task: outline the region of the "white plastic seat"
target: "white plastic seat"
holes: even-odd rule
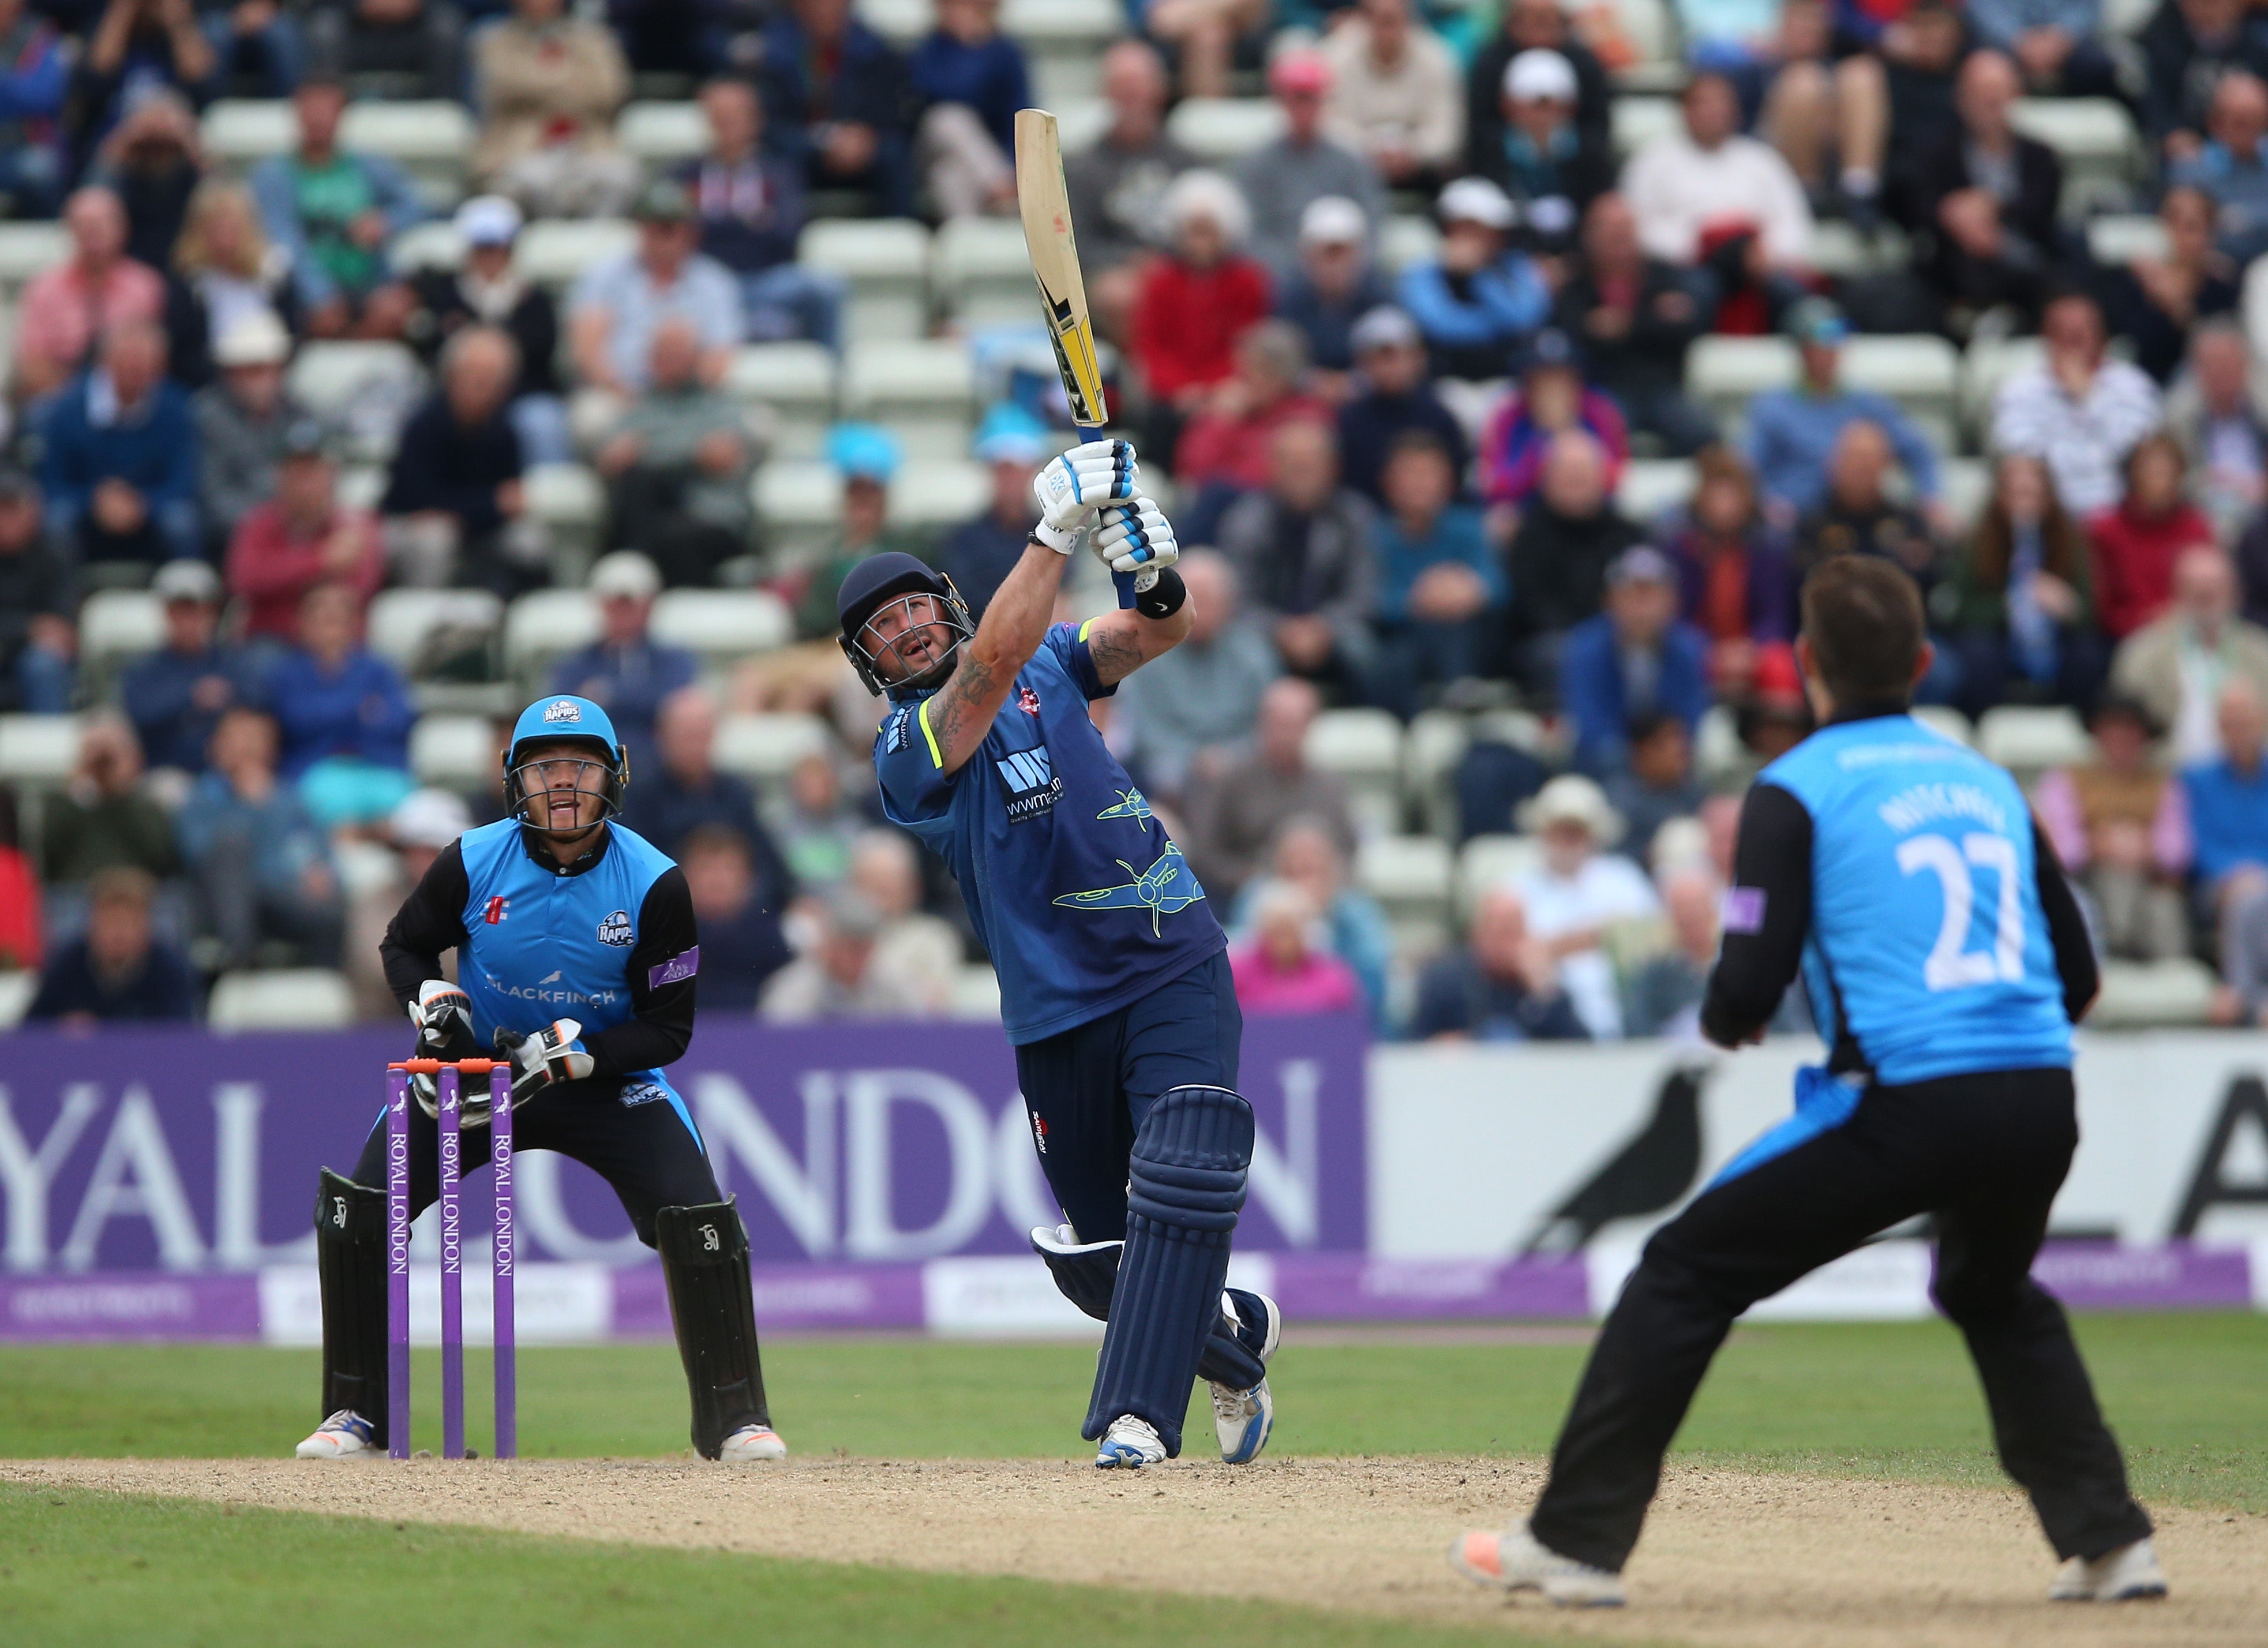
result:
[[[832,536],[840,521],[842,482],[839,473],[822,460],[783,460],[766,464],[758,470],[751,487],[755,507],[779,548],[789,552],[810,548]],[[984,466],[965,460],[908,462],[891,482],[888,518],[893,525],[913,528],[939,528],[960,523],[983,509],[990,494],[990,476]]]
[[[846,417],[887,425],[897,435],[909,459],[951,460],[967,453],[975,419],[977,389],[969,350],[959,340],[887,340],[851,342],[844,354],[842,399]]]
[[[1956,527],[1964,533],[1975,525],[1989,502],[1994,482],[1992,461],[1981,459],[1955,458],[1940,460],[1940,469],[1942,500]]]
[[[350,104],[341,123],[341,144],[346,149],[386,156],[421,176],[453,182],[464,177],[475,136],[471,117],[462,105],[449,99],[403,100],[366,99]],[[200,122],[204,146],[213,157],[234,170],[247,170],[262,159],[291,151],[298,141],[297,121],[290,101],[282,99],[220,99],[208,107]]]
[[[720,721],[712,756],[718,769],[763,784],[781,783],[806,755],[831,748],[833,735],[823,717],[805,714],[728,715]]]
[[[1537,837],[1523,835],[1494,834],[1474,836],[1458,852],[1454,877],[1455,907],[1460,921],[1468,921],[1484,894],[1500,885],[1538,866],[1542,862],[1542,846]]]
[[[348,458],[381,464],[391,460],[401,424],[422,396],[426,374],[407,346],[391,342],[324,341],[304,344],[288,369],[289,386],[307,409],[344,432]]]
[[[930,233],[923,224],[909,219],[825,220],[807,224],[798,240],[798,261],[839,273],[851,286],[845,335],[864,340],[921,337],[926,329]]]
[[[1613,99],[1609,110],[1611,143],[1617,158],[1626,158],[1656,139],[1675,135],[1683,129],[1683,116],[1678,100],[1668,97],[1623,96]]]
[[[352,989],[343,974],[331,969],[296,968],[268,971],[245,971],[223,974],[216,982],[207,1006],[207,1024],[215,1032],[226,1033],[256,1030],[329,1030],[350,1026],[356,1019]]]
[[[407,276],[427,270],[456,270],[463,265],[466,249],[461,237],[450,219],[435,219],[409,226],[394,238],[386,249],[389,264],[397,275]]]
[[[946,1011],[948,1018],[961,1021],[998,1023],[1001,1018],[1001,997],[997,974],[987,962],[966,963],[957,970],[951,986]]]
[[[506,610],[504,620],[504,659],[507,669],[516,675],[526,674],[554,658],[590,644],[600,637],[600,622],[596,598],[585,589],[553,589],[530,592],[517,598]]]
[[[1431,835],[1378,835],[1364,842],[1358,851],[1354,879],[1359,887],[1379,902],[1390,916],[1446,917],[1449,909],[1454,872],[1453,856],[1447,843]]]
[[[932,245],[932,285],[944,309],[963,326],[1025,322],[1033,319],[1038,297],[1020,220],[966,216],[950,220],[939,230]]]
[[[208,105],[200,120],[202,143],[210,158],[238,171],[248,170],[261,160],[290,151],[297,141],[297,122],[290,100],[223,99]]]
[[[1984,756],[2026,779],[2051,768],[2082,764],[2093,757],[2093,740],[2077,713],[2066,707],[2003,705],[1988,710],[1976,725],[1977,746]]]
[[[23,784],[39,787],[54,787],[68,780],[77,762],[81,728],[78,717],[70,715],[0,714],[0,783]]]
[[[1892,399],[1916,418],[1949,422],[1956,408],[1962,361],[1949,342],[1933,335],[1863,335],[1849,338],[1842,351],[1839,370],[1840,383],[1850,388],[1872,390]]]
[[[1962,417],[1981,446],[1987,443],[1993,413],[1993,402],[2002,385],[2011,378],[2040,364],[2044,358],[2043,346],[2036,337],[1971,342],[1963,361],[1960,391]]]
[[[2163,258],[2169,246],[2164,225],[2157,217],[2146,214],[2108,214],[2090,219],[2087,226],[2088,248],[2095,261],[2107,268],[2128,265],[2144,258]]]
[[[1793,340],[1783,336],[1729,336],[1709,335],[1695,340],[1685,358],[1685,384],[1688,393],[1706,405],[1730,434],[1744,425],[1749,401],[1760,393],[1794,385],[1800,373],[1799,352]]]
[[[1471,725],[1466,717],[1450,710],[1432,710],[1421,712],[1410,722],[1403,741],[1403,787],[1405,802],[1414,807],[1424,828],[1445,838],[1454,835],[1459,820],[1451,779],[1470,741]]]
[[[705,111],[697,101],[632,101],[624,105],[616,117],[615,135],[622,150],[652,169],[700,156],[709,148],[712,136]]]
[[[1309,727],[1305,742],[1306,760],[1314,767],[1337,776],[1348,789],[1350,805],[1365,835],[1394,833],[1398,824],[1403,731],[1401,723],[1388,711],[1373,709],[1344,709],[1322,712]]]
[[[1705,784],[1719,784],[1741,774],[1751,765],[1751,758],[1739,738],[1735,714],[1728,705],[1716,704],[1705,710],[1697,727],[1694,746],[1694,768],[1697,776]]]
[[[1691,460],[1633,460],[1625,465],[1616,490],[1616,502],[1619,511],[1627,519],[1642,526],[1689,502],[1697,485],[1697,471]]]
[[[1108,103],[1099,96],[1083,95],[1076,97],[1061,96],[1042,85],[1042,93],[1049,99],[1049,107],[1057,113],[1061,149],[1066,156],[1073,155],[1097,143],[1108,129],[1113,114]],[[1099,63],[1094,70],[1099,80]]]
[[[28,284],[33,278],[66,261],[71,253],[68,231],[58,222],[0,222],[0,291],[12,291]]]
[[[1285,118],[1280,107],[1266,98],[1190,98],[1184,99],[1167,117],[1166,134],[1209,165],[1225,166],[1275,141],[1285,130]]]
[[[1438,255],[1441,239],[1439,226],[1431,217],[1415,214],[1398,214],[1387,218],[1381,229],[1379,254],[1381,266],[1388,275],[1398,275],[1410,266],[1429,261]]]
[[[820,453],[836,408],[837,367],[835,357],[821,344],[802,342],[782,342],[745,346],[733,353],[721,385],[725,394],[742,404],[768,408],[775,420],[770,453],[775,458],[814,458]]]
[[[513,269],[526,280],[560,291],[567,289],[590,268],[636,248],[637,225],[625,219],[543,219],[526,224],[514,246]]]
[[[410,771],[421,784],[462,791],[494,786],[498,778],[497,739],[490,721],[479,716],[429,712],[420,717],[412,730],[409,746]]]
[[[365,638],[370,648],[407,672],[413,667],[431,635],[446,627],[492,634],[503,622],[503,602],[490,592],[474,590],[398,588],[381,592],[372,599],[367,614]]]
[[[2095,1029],[2141,1028],[2203,1025],[2208,1019],[2218,982],[2213,971],[2195,958],[2181,957],[2153,963],[2107,960],[2102,966],[2102,988],[2087,1022]]]
[[[858,9],[859,18],[887,41],[902,49],[917,42],[934,25],[934,9],[930,0],[862,0]]]
[[[78,643],[82,668],[103,679],[127,661],[165,645],[164,601],[153,592],[144,590],[99,590],[88,596],[78,614]]]
[[[2095,210],[2124,208],[2131,197],[2132,186],[2141,170],[2146,151],[2131,116],[2120,103],[2109,98],[2035,99],[2019,99],[2009,110],[2010,124],[2020,133],[2040,142],[2055,151],[2063,165],[2065,185],[2059,202],[2059,214],[2066,222],[2084,222]]]
[[[754,590],[676,589],[663,592],[657,600],[650,621],[650,633],[656,641],[683,647],[708,658],[730,658],[768,651],[787,644],[793,636],[792,617],[784,600],[769,592]]]
[[[1944,705],[1923,705],[1915,707],[1911,712],[1916,720],[1961,744],[1974,747],[1975,739],[1974,728],[1967,717],[1957,710]]]

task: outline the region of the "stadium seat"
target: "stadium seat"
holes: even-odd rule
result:
[[[1358,851],[1353,879],[1360,889],[1375,899],[1391,919],[1427,921],[1444,924],[1449,911],[1454,864],[1448,845],[1433,835],[1378,835],[1363,841]]]
[[[1616,157],[1625,159],[1654,139],[1674,135],[1683,129],[1683,117],[1677,99],[1664,97],[1622,96],[1615,98],[1610,107],[1610,137]]]
[[[2102,990],[2087,1019],[2089,1028],[2110,1029],[2201,1025],[2207,1022],[2217,984],[2214,974],[2202,962],[2186,957],[2150,963],[2109,960],[2102,965]]]
[[[1992,462],[1986,459],[1951,458],[1940,460],[1940,485],[1943,501],[1956,526],[1964,532],[1974,525],[1989,502],[1994,483]]]
[[[1841,219],[1815,220],[1808,254],[1809,266],[1819,274],[1837,279],[1896,272],[1906,268],[1911,252],[1904,234],[1893,225],[1881,225],[1872,236],[1861,235],[1852,224]]]
[[[1066,98],[1093,96],[1100,87],[1100,59],[1104,48],[1126,32],[1126,12],[1117,0],[1006,0],[1001,14],[1001,30],[1023,46],[1030,59],[1035,94],[1044,107],[1056,107]]]
[[[0,1030],[11,1029],[19,1025],[37,993],[40,974],[30,970],[0,971]]]
[[[1427,832],[1445,839],[1454,839],[1459,828],[1458,811],[1452,778],[1472,736],[1469,717],[1447,710],[1421,711],[1409,725],[1403,742],[1403,790],[1405,802]]]
[[[489,592],[475,590],[397,588],[381,592],[373,598],[368,610],[365,632],[368,645],[408,673],[414,673],[430,638],[444,629],[493,636],[501,625],[504,609],[502,600]]]
[[[797,763],[814,752],[824,753],[833,747],[833,735],[826,721],[818,716],[796,714],[727,715],[720,722],[713,752],[717,767],[764,786],[783,783]]]
[[[849,282],[851,291],[845,326],[846,335],[869,341],[891,338],[920,338],[928,330],[927,279],[930,235],[924,224],[909,219],[825,220],[808,224],[799,237],[798,257],[804,263],[836,271]]]
[[[579,578],[595,555],[608,516],[605,487],[595,471],[577,463],[535,465],[525,471],[523,484],[526,508],[532,518],[544,525],[552,536],[552,561],[556,574],[565,579]]]
[[[590,268],[637,246],[636,224],[622,219],[545,219],[528,224],[514,246],[513,269],[525,279],[559,291],[566,291]]]
[[[721,386],[725,393],[740,403],[769,408],[776,420],[770,455],[774,458],[815,459],[823,448],[826,431],[836,415],[837,366],[835,356],[818,343],[784,342],[744,346],[733,355]]]
[[[261,160],[289,151],[297,137],[296,121],[290,100],[223,99],[210,104],[203,112],[200,122],[202,143],[207,157],[235,173],[247,172]]]
[[[1098,143],[1108,130],[1112,116],[1108,103],[1098,97],[1058,98],[1049,105],[1057,116],[1061,147],[1065,155],[1072,155]]]
[[[1800,375],[1799,354],[1793,340],[1780,335],[1732,336],[1711,335],[1696,339],[1685,358],[1686,391],[1711,409],[1729,438],[1744,424],[1748,401],[1761,392],[1793,385]]]
[[[1643,526],[1689,502],[1696,487],[1696,467],[1690,460],[1634,460],[1625,464],[1616,495],[1616,503],[1622,515]]]
[[[1165,133],[1210,166],[1226,166],[1275,141],[1285,129],[1284,112],[1270,99],[1185,98],[1167,116]]]
[[[58,222],[11,222],[0,224],[0,291],[11,297],[41,273],[66,261],[71,246],[67,230]]]
[[[1381,267],[1390,276],[1396,276],[1410,267],[1437,257],[1441,239],[1439,226],[1432,217],[1417,214],[1396,214],[1388,218],[1381,229],[1379,252]]]
[[[348,458],[381,464],[391,460],[401,425],[423,396],[427,377],[414,354],[403,344],[386,342],[324,341],[304,344],[287,371],[291,391],[307,408],[343,434]]]
[[[1944,451],[1952,447],[1960,380],[1961,359],[1950,343],[1933,334],[1853,335],[1843,348],[1839,380],[1849,388],[1872,390],[1896,401]]]
[[[2125,205],[2144,151],[2132,117],[2123,105],[2110,98],[2022,98],[2011,106],[2009,120],[2015,130],[2052,149],[2062,162],[2066,182],[2060,201],[2060,215],[2068,221],[2083,223],[2092,211],[2107,203],[2114,209]]]
[[[1020,223],[1015,219],[970,217],[951,219],[939,230],[932,245],[932,285],[943,312],[964,327],[1032,321],[1037,296]]]
[[[386,249],[389,263],[395,275],[406,276],[431,269],[455,270],[463,264],[465,246],[452,220],[441,217],[413,225],[395,236]]]
[[[1914,719],[1962,745],[1973,747],[1975,742],[1974,728],[1967,717],[1960,710],[1944,705],[1918,705],[1911,710]]]
[[[2146,214],[2108,214],[2093,218],[2086,224],[2088,252],[2096,262],[2107,268],[2124,267],[2144,258],[2163,258],[2169,246],[2164,226],[2157,217]]]
[[[597,641],[601,629],[595,598],[582,589],[549,589],[532,592],[516,598],[507,608],[504,620],[504,661],[507,671],[516,677],[527,680],[555,658]]]
[[[0,783],[49,789],[68,781],[77,761],[80,732],[79,718],[70,715],[0,714]]]
[[[356,1021],[352,988],[342,973],[320,967],[226,973],[216,981],[207,1007],[207,1025],[221,1034],[260,1030],[323,1030],[346,1028]]]
[[[1313,767],[1336,776],[1348,789],[1351,806],[1366,835],[1397,832],[1403,732],[1401,723],[1388,711],[1373,709],[1343,709],[1322,712],[1309,728],[1305,743],[1306,759]]]
[[[1542,864],[1541,841],[1530,835],[1480,835],[1467,842],[1458,853],[1454,878],[1454,904],[1460,923],[1469,920],[1482,895],[1498,884],[1535,869]]]
[[[649,624],[654,640],[685,648],[710,660],[727,659],[777,648],[793,639],[793,620],[784,600],[769,592],[752,590],[681,589],[664,591],[656,600]]]
[[[988,963],[974,962],[963,964],[954,975],[945,1015],[956,1020],[998,1023],[1001,1017],[1000,990],[996,972]]]
[[[479,716],[426,713],[413,726],[409,748],[410,771],[421,784],[461,791],[487,791],[498,782],[497,740],[490,722]]]
[[[762,465],[751,485],[754,503],[775,552],[791,555],[812,550],[829,541],[838,529],[841,512],[841,477],[829,464],[810,460],[783,460]],[[907,463],[891,484],[889,513],[892,523],[900,526],[939,528],[961,523],[984,507],[990,495],[990,476],[985,467],[964,460],[955,462],[925,461]]]
[[[623,151],[652,170],[699,156],[707,149],[712,138],[706,114],[699,102],[685,101],[633,101],[626,104],[616,116],[615,137]]]
[[[89,595],[77,615],[81,673],[88,680],[92,695],[101,697],[100,688],[131,658],[157,650],[165,644],[164,602],[148,590],[99,590]]]
[[[930,0],[861,0],[858,9],[859,18],[890,43],[902,49],[913,46],[934,26],[934,11]]]
[[[943,460],[961,458],[968,452],[977,407],[975,376],[968,347],[958,340],[887,340],[852,342],[845,350],[843,375],[843,413],[849,418],[887,425],[900,440],[909,459]],[[1030,307],[1036,313],[1036,288],[1032,288]]]
[[[342,147],[388,157],[420,178],[449,187],[453,194],[464,177],[475,136],[472,120],[463,105],[453,100],[391,100],[373,99],[356,101],[346,109],[340,130]],[[219,99],[206,109],[200,124],[208,152],[231,170],[245,173],[266,158],[287,152],[297,141],[297,124],[290,102],[281,99]]]
[[[2036,337],[1971,342],[1963,361],[1960,389],[1960,405],[1962,419],[1981,450],[1985,445],[1992,416],[1993,402],[2001,385],[2017,373],[2041,363],[2044,357],[2043,346]]]
[[[2084,763],[2093,758],[2094,743],[2078,713],[2064,706],[2003,705],[1987,710],[1976,726],[1977,746],[1985,758],[2009,769],[2026,783],[2050,768]]]
[[[1705,784],[1715,784],[1742,776],[1753,763],[1750,755],[1740,740],[1735,716],[1729,706],[1716,703],[1705,711],[1695,733],[1693,763],[1696,776]]]

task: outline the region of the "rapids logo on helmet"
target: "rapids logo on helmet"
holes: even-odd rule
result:
[[[605,917],[597,926],[597,937],[600,942],[612,946],[627,947],[633,944],[635,936],[630,916],[626,910],[617,909]]]
[[[545,723],[578,722],[583,718],[580,706],[571,700],[563,698],[547,706],[542,713]]]

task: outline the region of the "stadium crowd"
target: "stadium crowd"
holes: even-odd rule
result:
[[[1197,618],[1189,641],[1094,709],[1223,916],[1248,1012],[1362,1011],[1383,1035],[1565,1038],[1693,1034],[1742,782],[1809,725],[1790,645],[1805,574],[1837,554],[1891,557],[1924,585],[1938,652],[1922,700],[1964,731],[2014,707],[2073,732],[2027,776],[2111,960],[2213,971],[2198,1016],[2251,1025],[2268,1009],[2268,381],[2250,351],[2268,308],[2268,11],[2233,0],[1686,0],[1426,7],[1408,0],[1133,0],[1089,74],[1101,98],[1066,167],[1089,291],[1115,363],[1114,408],[1174,510]],[[578,691],[606,703],[632,749],[627,821],[684,864],[703,931],[703,1005],[778,1019],[983,1012],[982,958],[951,887],[881,816],[864,755],[873,711],[832,646],[835,584],[859,556],[902,548],[947,570],[978,611],[1022,547],[1032,471],[1070,435],[1052,374],[1014,364],[1037,326],[922,318],[986,365],[971,448],[990,493],[959,523],[935,524],[890,416],[826,428],[824,531],[784,534],[765,514],[766,471],[789,462],[780,408],[733,378],[751,346],[861,347],[857,274],[806,254],[807,229],[843,220],[1013,220],[1012,114],[1037,97],[1034,66],[996,0],[942,0],[905,47],[842,0],[0,0],[0,195],[16,223],[55,220],[57,253],[12,298],[0,467],[0,710],[80,719],[70,770],[0,795],[0,967],[39,975],[30,1015],[70,1021],[193,1017],[218,975],[334,968],[364,1016],[389,1013],[374,937],[431,855],[498,806],[486,771],[438,779],[413,754],[421,714],[501,716],[529,691]],[[453,190],[351,139],[358,105],[460,105],[472,135]],[[1933,416],[1861,356],[1884,336],[2001,364],[1967,416]],[[658,601],[701,590],[768,593],[780,635],[695,651],[656,632]],[[698,107],[698,151],[650,166],[617,125],[630,99]],[[496,614],[582,589],[594,629],[507,656]],[[80,632],[88,601],[129,590],[161,617],[138,649],[98,664]],[[2108,186],[2050,143],[2059,102],[2134,134]],[[289,138],[247,166],[214,154],[210,122],[247,99],[289,110]],[[541,224],[620,225],[561,280],[532,273],[522,244]],[[375,603],[441,590],[468,598],[405,646],[377,644]],[[537,504],[536,480],[575,465],[599,497],[586,543]],[[736,722],[828,730],[756,772],[721,749]],[[1246,138],[1203,162],[1177,110],[1256,112]],[[1786,367],[1727,394],[1700,363],[1742,339]],[[352,345],[371,374],[315,406],[299,367]],[[1396,776],[1381,794],[1338,756],[1383,717]]]

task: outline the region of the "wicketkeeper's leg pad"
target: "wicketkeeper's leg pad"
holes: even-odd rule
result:
[[[697,1453],[708,1460],[718,1458],[725,1439],[749,1424],[770,1424],[753,1302],[747,1238],[732,1198],[713,1205],[665,1207],[656,1212],[655,1228],[675,1334],[687,1377],[691,1402],[691,1438]]]
[[[322,1417],[344,1408],[355,1411],[372,1425],[377,1448],[387,1446],[387,1304],[384,1266],[387,1201],[383,1189],[364,1187],[323,1168],[313,1216],[322,1312]]]

